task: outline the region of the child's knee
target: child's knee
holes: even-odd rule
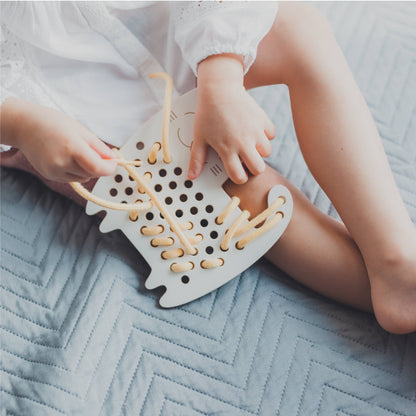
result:
[[[248,89],[262,85],[282,83],[289,85],[297,85],[305,80],[312,80],[326,72],[326,67],[331,60],[337,45],[327,20],[319,10],[307,4],[287,2],[282,2],[273,25],[269,32],[261,42],[258,48],[257,59],[246,76],[245,84]]]
[[[330,26],[325,16],[316,8],[307,4],[285,2],[281,4],[279,11],[272,29],[281,48],[279,52],[285,56],[279,57],[287,63],[285,69],[288,82],[294,81],[300,77],[309,77],[314,74],[322,72],[325,66],[330,62],[334,49],[338,48]]]

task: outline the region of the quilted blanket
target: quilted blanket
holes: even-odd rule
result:
[[[27,173],[3,169],[1,176],[1,415],[92,415],[197,416],[205,415],[358,416],[416,416],[416,335],[394,336],[383,331],[372,316],[334,303],[302,287],[263,259],[225,286],[190,304],[166,311],[158,306],[159,293],[145,290],[143,285],[149,269],[141,256],[120,233],[101,234],[98,230],[99,218],[86,216],[81,208],[49,190]],[[327,15],[375,118],[396,179],[412,219],[416,220],[416,5],[395,3],[324,3],[317,6]],[[253,95],[267,112],[278,128],[278,136],[269,162],[301,189],[320,209],[336,217],[336,212],[307,169],[297,145],[292,124],[286,87],[269,87],[254,91]]]

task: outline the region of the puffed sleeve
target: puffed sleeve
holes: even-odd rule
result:
[[[200,62],[209,56],[224,53],[233,53],[244,56],[244,73],[246,73],[255,59],[258,45],[271,28],[276,16],[278,8],[278,2],[238,1],[227,1],[223,2],[211,1],[196,1],[188,2],[171,2],[171,16],[175,39],[180,48],[183,58],[191,67],[195,75],[197,75],[197,67]]]

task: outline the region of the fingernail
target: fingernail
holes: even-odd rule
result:
[[[247,176],[245,175],[239,175],[237,178],[238,183],[240,183],[241,184],[246,182],[247,180]]]
[[[193,178],[194,180],[196,176],[196,172],[192,169],[193,170],[189,170],[188,173],[188,178],[192,180]]]

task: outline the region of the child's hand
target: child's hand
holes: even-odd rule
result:
[[[104,176],[112,174],[116,167],[116,162],[111,160],[115,155],[108,146],[107,146],[91,132],[75,120],[55,110],[35,104],[13,98],[5,101],[2,106],[2,142],[20,149],[32,165],[41,175],[50,180],[61,182],[79,181],[84,182],[94,177]]]
[[[209,58],[198,66],[198,91],[197,106],[194,124],[194,139],[191,151],[191,158],[188,175],[190,179],[195,179],[202,171],[206,157],[208,144],[216,151],[222,160],[228,175],[233,182],[240,184],[246,182],[248,178],[243,163],[252,174],[256,175],[264,171],[265,167],[264,157],[270,156],[271,152],[270,140],[275,137],[275,128],[264,112],[246,91],[243,85],[242,63],[234,58],[218,55]]]

